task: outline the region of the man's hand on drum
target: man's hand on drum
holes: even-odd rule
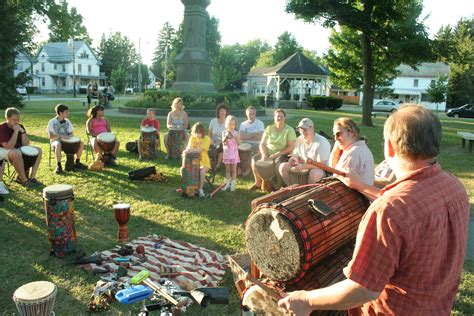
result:
[[[273,160],[274,159],[278,157],[279,155],[280,157],[280,153],[278,152],[274,153],[268,157]]]
[[[358,184],[362,182],[362,178],[361,177],[358,173],[351,169],[342,169],[341,171],[345,172],[347,176],[343,177],[345,176],[336,175],[337,178],[347,186],[351,188],[355,189],[357,185]]]
[[[286,297],[284,297],[278,301],[278,306],[282,308],[292,312],[296,316],[308,316],[312,311],[309,300],[310,302],[309,292],[305,291],[294,291],[296,292],[284,293],[280,293]]]

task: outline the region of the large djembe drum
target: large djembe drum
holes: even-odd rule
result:
[[[262,273],[273,280],[290,283],[294,283],[298,281],[317,263],[355,237],[361,219],[368,207],[368,202],[363,195],[349,188],[335,178],[326,178],[302,193],[291,197],[276,204],[270,203],[260,204],[248,217],[245,228],[246,241],[251,259]]]
[[[200,181],[200,152],[192,149],[187,149],[183,154],[183,165],[181,168],[181,187],[183,195],[191,197],[195,196],[198,192]]]
[[[181,157],[184,147],[185,131],[183,130],[170,129],[168,132],[167,143],[167,147],[169,151],[168,156],[172,159],[178,159]]]
[[[262,179],[262,185],[261,189],[266,192],[271,192],[273,189],[272,180],[275,175],[275,164],[273,160],[257,160],[255,163],[257,173]]]
[[[43,193],[44,207],[46,215],[46,222],[48,230],[48,237],[51,244],[50,251],[53,254],[59,257],[63,257],[75,250],[74,249],[76,244],[76,234],[74,222],[74,199],[73,188],[71,185],[63,184],[55,184],[47,187],[43,189]]]
[[[62,149],[66,155],[66,159],[65,170],[70,171],[74,170],[75,169],[74,156],[78,151],[80,147],[80,138],[75,136],[70,137],[66,139],[66,138],[60,140],[62,148]]]
[[[309,175],[310,169],[303,169],[297,168],[293,166],[288,171],[289,179],[291,184],[301,185],[308,184]]]
[[[24,164],[24,168],[26,177],[29,177],[29,172],[31,167],[33,167],[36,162],[37,159],[39,154],[39,150],[36,148],[32,146],[23,146],[19,148],[20,152],[21,152]]]
[[[16,289],[13,295],[13,300],[21,316],[47,316],[54,315],[53,309],[57,292],[57,286],[51,282],[43,281],[37,281],[35,282],[28,283]]]
[[[115,146],[116,138],[114,134],[110,132],[104,132],[97,135],[97,141],[103,153],[103,158],[105,163],[110,164],[112,160],[112,150],[113,150]]]
[[[241,170],[242,173],[245,174],[250,171],[251,166],[252,152],[252,147],[250,143],[241,143],[238,147],[239,156],[240,160],[239,166]]]
[[[129,238],[129,234],[127,224],[129,220],[130,216],[130,211],[131,207],[130,204],[122,203],[121,203],[113,205],[115,219],[116,221],[119,225],[119,227],[117,235],[117,240],[119,243],[123,243],[127,242]]]
[[[155,160],[157,157],[157,142],[159,142],[156,132],[156,128],[152,127],[141,127],[141,133],[140,138],[141,148],[140,155],[139,159],[144,160]]]

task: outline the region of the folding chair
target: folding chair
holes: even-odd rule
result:
[[[91,155],[91,159],[94,160],[94,150],[91,144],[91,136],[86,127],[85,132],[87,137],[86,154],[86,162],[88,162],[89,154]]]

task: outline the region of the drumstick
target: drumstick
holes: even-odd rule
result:
[[[251,282],[258,286],[268,294],[272,298],[278,302],[282,297],[280,294],[276,293],[275,293],[274,289],[273,289],[265,284],[259,280],[255,278],[248,273],[246,275],[246,279]]]
[[[213,198],[217,192],[219,192],[225,185],[225,183],[224,183],[220,185],[215,189],[215,190],[211,192],[210,197],[211,198]]]
[[[346,173],[337,169],[330,167],[323,163],[317,162],[309,158],[306,161],[307,164],[313,165],[329,173],[337,174],[338,175],[346,177]]]

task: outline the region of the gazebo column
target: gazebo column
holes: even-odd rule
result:
[[[278,102],[280,99],[280,78],[278,75],[276,78],[277,84],[276,99]]]
[[[299,102],[302,102],[303,96],[303,90],[304,92],[303,87],[304,84],[303,81],[304,83],[303,79],[300,79],[299,95]]]

